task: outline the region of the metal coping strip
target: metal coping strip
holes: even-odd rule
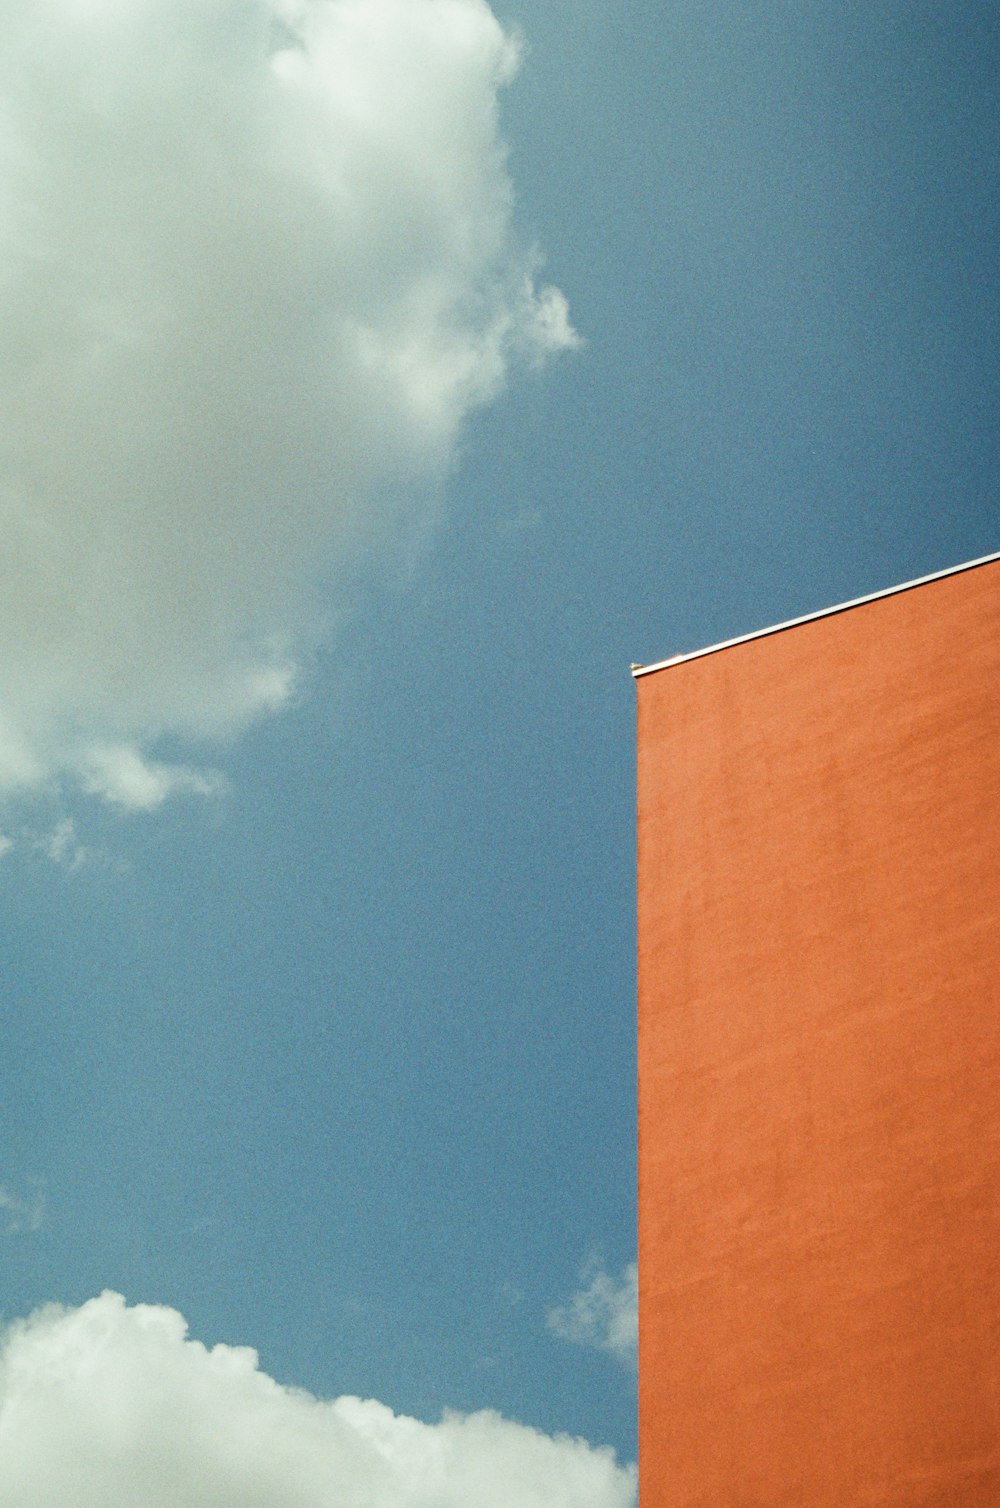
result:
[[[680,654],[651,664],[632,666],[631,674],[636,679],[648,674],[823,618],[984,565],[1000,561],[1000,551],[952,567],[785,621],[696,650]]]

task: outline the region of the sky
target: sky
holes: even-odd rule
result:
[[[997,550],[997,13],[990,4],[674,0],[657,8],[551,0],[192,0],[0,2],[0,910],[0,1322],[0,1493],[25,1508],[170,1502],[291,1508],[629,1508],[635,1496],[634,662],[653,662]]]

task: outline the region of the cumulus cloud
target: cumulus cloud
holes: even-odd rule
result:
[[[636,1366],[638,1343],[638,1302],[637,1263],[628,1264],[619,1279],[609,1274],[598,1260],[592,1259],[581,1272],[581,1287],[565,1305],[554,1308],[548,1314],[548,1326],[563,1339],[609,1352],[624,1364],[632,1367]]]
[[[442,1508],[635,1508],[635,1470],[617,1465],[611,1452],[565,1437],[549,1437],[492,1413],[448,1414],[433,1426],[396,1414],[380,1403],[345,1396],[329,1403],[280,1386],[259,1369],[253,1351],[219,1345],[210,1350],[187,1338],[183,1317],[167,1307],[129,1306],[116,1294],[107,1293],[73,1311],[50,1306],[10,1328],[0,1360],[0,1501],[27,1508],[201,1508]]]
[[[150,809],[175,792],[209,793],[213,774],[155,758],[157,738],[215,740],[282,706],[295,691],[300,657],[336,612],[353,562],[410,530],[452,461],[463,418],[500,391],[512,367],[575,343],[562,293],[537,284],[537,259],[512,230],[512,190],[498,127],[498,93],[517,67],[517,47],[480,0],[0,0],[0,642],[0,793],[68,779],[126,809]]]

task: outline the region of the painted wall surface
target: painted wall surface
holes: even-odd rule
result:
[[[1000,563],[994,562],[639,677],[640,1508],[864,1508],[998,1508],[1000,1489]]]

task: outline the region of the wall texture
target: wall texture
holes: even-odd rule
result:
[[[639,730],[640,1508],[896,1508],[998,1508],[1000,1484],[1000,562],[991,562],[638,678]]]

